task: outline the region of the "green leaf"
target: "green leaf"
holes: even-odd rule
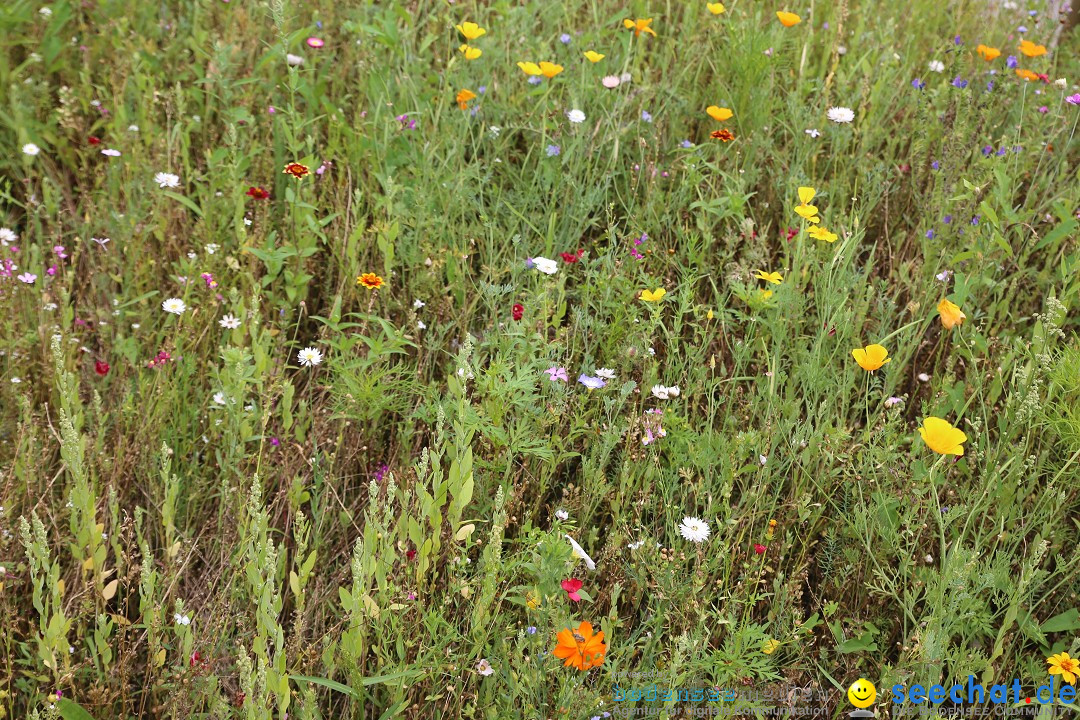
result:
[[[350,687],[341,683],[326,678],[296,675],[288,675],[289,679],[298,683],[310,683],[317,684],[348,695],[352,697],[359,697],[358,693]]]
[[[1080,629],[1080,610],[1073,608],[1049,619],[1040,626],[1040,630],[1044,633],[1059,632],[1072,632]]]
[[[65,720],[94,720],[93,716],[79,704],[65,698],[61,698],[57,703],[57,707],[61,717]]]
[[[186,196],[166,190],[163,194],[179,202],[192,211],[201,218],[203,217],[203,212],[196,203]]]

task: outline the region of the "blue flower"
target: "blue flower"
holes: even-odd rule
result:
[[[1017,31],[1021,33],[1025,33],[1028,31],[1027,30],[1026,26],[1020,25],[1022,26],[1018,26]]]
[[[602,388],[606,386],[606,382],[601,378],[588,376],[584,374],[580,374],[578,380],[579,384],[580,383],[590,390]]]
[[[945,215],[942,221],[946,224],[951,224],[953,217],[952,215]]]
[[[693,143],[687,139],[684,139],[680,144],[681,148],[688,149],[693,147]]]
[[[925,235],[927,239],[934,239],[935,235],[935,230],[931,229],[927,231]]]
[[[991,145],[987,145],[982,148],[982,153],[984,157],[988,157],[992,154],[994,150]]]
[[[526,628],[526,632],[530,635],[532,635],[536,634],[537,630],[538,629],[534,626],[529,626]]]
[[[534,76],[536,75],[528,77],[528,83],[532,85],[537,85],[541,83],[543,79],[541,76]]]
[[[1000,147],[996,154],[1000,157],[1004,156],[1007,152],[1005,147],[1003,146],[1001,147]]]
[[[572,38],[569,34],[565,33],[560,35],[559,41],[565,44],[569,44]]]
[[[1014,69],[1018,67],[1018,61],[1016,56],[1011,55],[1007,57],[1007,68]]]
[[[931,162],[931,166],[934,171],[940,170],[940,165],[939,161],[935,160]]]
[[[978,226],[979,222],[979,217],[981,217],[977,215],[972,217],[971,221],[971,225],[976,226]]]
[[[955,87],[961,89],[965,89],[968,85],[968,81],[964,80],[960,76],[956,76],[953,80],[951,84]]]
[[[964,43],[959,35],[954,36],[954,44],[958,46],[962,45]]]
[[[558,145],[551,144],[546,147],[546,156],[551,157],[559,156],[561,151]]]
[[[652,122],[652,115],[646,110],[642,110],[641,119],[646,122]]]
[[[988,81],[987,86],[987,91],[993,91],[994,87],[994,85],[993,81]]]
[[[911,81],[911,85],[917,90],[921,90],[925,88],[925,82],[918,78],[916,78]]]

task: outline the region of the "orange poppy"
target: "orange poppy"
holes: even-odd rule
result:
[[[456,96],[456,101],[461,110],[468,110],[468,102],[476,98],[478,95],[467,89],[462,89]]]
[[[1040,45],[1026,39],[1021,41],[1018,47],[1021,53],[1028,57],[1038,57],[1047,53],[1047,49],[1044,45]]]
[[[558,644],[553,651],[554,656],[565,661],[564,666],[572,666],[581,671],[586,671],[593,667],[601,667],[607,647],[603,641],[605,634],[601,631],[594,634],[592,626],[589,622],[582,622],[576,630],[568,628],[561,630],[557,635]]]
[[[986,61],[992,61],[1001,55],[1001,51],[999,49],[981,44],[976,47],[977,53]]]
[[[1015,71],[1018,76],[1028,81],[1036,81],[1040,79],[1039,75],[1027,69],[1016,69]]]
[[[787,27],[791,27],[801,22],[801,18],[797,15],[793,13],[785,11],[777,11],[776,14],[781,24]]]
[[[655,37],[657,33],[648,26],[652,23],[652,18],[643,19],[639,18],[635,20],[624,19],[623,24],[628,29],[633,29],[636,37],[640,36],[643,31]]]

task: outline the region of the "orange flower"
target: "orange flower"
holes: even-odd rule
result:
[[[543,61],[539,63],[539,68],[542,75],[549,79],[553,78],[564,70],[563,66],[549,62]]]
[[[714,139],[718,139],[726,143],[734,139],[734,136],[732,132],[726,129],[721,129],[712,132],[710,136]]]
[[[374,273],[369,272],[361,275],[357,279],[357,285],[363,286],[369,290],[377,290],[384,284],[384,280],[381,277]]]
[[[1023,39],[1018,47],[1021,53],[1028,57],[1037,57],[1046,54],[1048,49],[1043,45],[1038,45],[1031,41],[1026,39]]]
[[[640,36],[643,31],[655,37],[656,33],[648,26],[652,23],[652,18],[643,19],[639,18],[635,20],[624,19],[623,24],[628,29],[633,29],[636,37]]]
[[[1039,75],[1027,69],[1018,69],[1014,70],[1018,76],[1028,81],[1036,81],[1040,79]]]
[[[781,24],[787,27],[791,27],[801,22],[801,18],[797,15],[793,13],[785,11],[777,11],[776,14]]]
[[[469,101],[475,99],[478,95],[467,89],[462,89],[456,96],[456,101],[460,109],[467,110]]]
[[[725,121],[729,119],[733,116],[733,112],[729,108],[714,106],[716,105],[711,105],[706,108],[706,112],[710,117],[719,122]]]
[[[310,171],[308,167],[298,162],[290,162],[285,167],[283,171],[284,174],[289,174],[298,180],[308,175]]]
[[[603,641],[605,634],[601,631],[594,634],[592,626],[589,622],[582,622],[575,631],[567,627],[557,634],[558,643],[552,652],[555,657],[565,660],[564,666],[573,666],[582,672],[594,667],[602,666],[607,647]]]
[[[950,330],[957,326],[962,324],[966,318],[959,306],[945,298],[940,301],[937,307],[940,317],[941,324],[945,329]]]
[[[1001,55],[1001,50],[981,44],[976,48],[978,54],[986,61],[992,61]]]

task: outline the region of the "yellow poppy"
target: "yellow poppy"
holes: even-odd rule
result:
[[[660,302],[667,292],[663,287],[659,287],[655,290],[650,290],[646,289],[642,291],[640,297],[643,301],[650,302]]]
[[[733,117],[733,112],[728,108],[711,105],[706,108],[706,113],[713,119],[719,122],[723,122]]]
[[[940,454],[962,456],[964,452],[963,443],[967,441],[967,436],[960,430],[944,419],[931,416],[926,418],[919,430],[920,435],[928,447],[933,451]]]
[[[878,370],[885,364],[892,360],[888,356],[888,352],[886,348],[879,344],[872,344],[862,348],[857,348],[851,351],[854,358],[859,365],[866,371],[871,372]]]
[[[956,326],[962,324],[966,316],[957,305],[947,299],[943,298],[940,302],[937,307],[942,325],[945,329],[950,330]]]
[[[483,54],[481,49],[464,44],[459,47],[459,51],[464,55],[467,60],[473,60],[478,58]]]
[[[539,67],[540,71],[546,78],[551,79],[563,71],[563,66],[548,62],[539,62]]]
[[[591,50],[590,50],[583,53],[586,59],[593,63],[599,62],[601,60],[606,56]]]
[[[1069,653],[1064,652],[1049,657],[1045,660],[1049,664],[1048,672],[1052,675],[1060,674],[1065,682],[1071,684],[1075,684],[1080,673],[1080,659],[1070,657]]]
[[[1026,69],[1016,69],[1015,71],[1018,76],[1030,82],[1039,80],[1039,75],[1030,70]]]
[[[793,13],[784,11],[777,11],[776,14],[781,24],[787,27],[791,27],[801,22],[801,18],[797,15]]]
[[[766,638],[763,642],[761,648],[763,654],[770,655],[781,646],[780,642],[773,638]]]
[[[476,98],[478,95],[467,89],[462,89],[455,97],[460,109],[464,110],[468,110],[468,102]]]
[[[816,190],[813,187],[801,186],[798,189],[798,194],[801,205],[808,205],[814,198],[816,194]]]
[[[815,224],[820,223],[820,217],[817,215],[818,211],[817,206],[801,204],[794,208],[796,213],[798,214],[809,222]]]
[[[977,53],[986,61],[992,61],[1001,55],[1001,50],[981,44],[976,47]]]
[[[464,23],[454,26],[467,40],[472,41],[486,34],[486,30],[478,26],[478,24],[471,22],[462,22]]]
[[[655,37],[657,33],[648,26],[652,23],[652,18],[643,19],[639,18],[635,20],[624,19],[623,24],[628,29],[633,29],[636,37],[640,36],[644,32]]]
[[[517,65],[524,73],[530,76],[536,76],[542,74],[538,64],[531,62],[518,62]]]
[[[818,240],[822,240],[826,242],[832,243],[838,240],[838,235],[829,231],[825,226],[815,225],[808,230],[808,234],[812,237]]]
[[[707,3],[706,6],[709,12],[714,15],[718,15],[724,13],[726,9],[722,3],[716,2],[718,3]]]
[[[1023,55],[1031,58],[1040,56],[1047,53],[1047,48],[1043,45],[1039,45],[1029,40],[1025,39],[1020,42],[1018,48]]]
[[[784,277],[778,272],[767,272],[759,269],[754,277],[777,285],[781,283]]]

